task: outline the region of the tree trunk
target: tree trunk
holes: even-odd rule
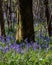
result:
[[[12,31],[12,26],[11,15],[12,11],[11,10],[11,0],[6,1],[8,2],[7,7],[7,19],[9,20],[7,20],[9,32]],[[10,3],[10,4],[9,5],[9,3]]]
[[[19,42],[21,42],[23,38],[22,37],[22,27],[21,16],[18,8],[17,11],[17,16],[18,22],[16,35],[16,40]]]
[[[0,1],[0,21],[1,31],[1,35],[4,36],[5,36],[5,32],[4,21],[3,12],[2,5],[3,1],[1,0]]]
[[[49,7],[48,3],[49,5],[48,0],[44,0],[45,8],[45,14],[47,19],[48,29],[49,36],[51,36],[52,35],[51,30],[52,32],[51,23],[51,17],[49,9]]]
[[[29,42],[32,41],[34,41],[34,32],[33,23],[33,19],[32,6],[32,0],[19,0],[19,4],[21,17],[21,21],[22,25],[21,23],[22,27],[21,31],[22,33],[22,37],[24,41],[27,37]]]

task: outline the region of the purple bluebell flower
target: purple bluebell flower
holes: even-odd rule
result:
[[[32,48],[33,48],[35,43],[32,41],[30,43]]]
[[[4,39],[3,38],[1,42],[3,43],[6,43],[6,40]]]
[[[9,35],[5,37],[11,39],[11,36]]]
[[[39,43],[37,39],[36,43],[38,46]]]
[[[46,37],[46,41],[49,42],[50,40],[50,38],[48,37]]]
[[[20,53],[21,52],[21,48],[19,44],[15,44],[17,45],[14,45],[14,49],[15,51]]]
[[[0,50],[4,49],[2,48],[4,47],[0,46]]]
[[[44,43],[44,39],[42,39],[42,45]]]
[[[11,50],[13,47],[12,43],[10,46]]]
[[[13,49],[16,49],[17,47],[17,45],[15,43],[13,46]]]
[[[43,37],[40,33],[40,39],[44,38]]]
[[[34,42],[33,50],[35,51],[37,48],[35,43]]]
[[[49,46],[48,42],[46,42],[45,47],[48,48]]]
[[[12,44],[17,44],[16,40],[12,42],[14,43]]]
[[[31,46],[31,44],[30,43],[26,43],[26,46],[27,52]]]
[[[2,40],[2,36],[0,36],[0,42]]]
[[[5,46],[4,51],[5,53],[9,51],[9,47],[7,46]]]
[[[22,48],[24,48],[26,44],[23,42],[20,44],[21,49]]]
[[[11,39],[9,35],[8,37],[7,35],[6,40],[9,44],[11,40],[9,39]]]

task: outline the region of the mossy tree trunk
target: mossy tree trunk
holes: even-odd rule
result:
[[[21,42],[23,38],[22,37],[22,24],[21,19],[21,15],[18,8],[17,9],[17,19],[18,19],[17,23],[17,27],[16,38],[17,42]]]
[[[19,4],[21,17],[21,28],[22,38],[24,41],[27,37],[28,39],[29,43],[30,41],[34,41],[34,29],[33,22],[33,18],[32,5],[32,0],[19,0]]]

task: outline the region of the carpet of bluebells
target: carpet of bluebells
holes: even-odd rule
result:
[[[11,31],[6,37],[5,39],[3,36],[0,36],[0,65],[52,65],[52,37],[48,37],[50,36],[46,35],[47,33],[46,34],[44,30],[42,35],[41,30],[39,30],[38,33],[38,35],[36,30],[36,33],[37,35],[35,35],[35,42],[30,41],[32,42],[28,42],[28,38],[27,38],[22,42],[20,44],[17,42],[16,41],[15,37]],[[41,34],[39,34],[40,31]]]

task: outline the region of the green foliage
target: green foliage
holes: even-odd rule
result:
[[[0,65],[52,65],[52,51],[50,50],[47,52],[46,52],[42,50],[43,51],[37,51],[39,50],[35,51],[33,51],[32,49],[30,50],[26,53],[22,54],[17,53],[12,50],[7,53],[3,55],[3,57],[0,62]]]

